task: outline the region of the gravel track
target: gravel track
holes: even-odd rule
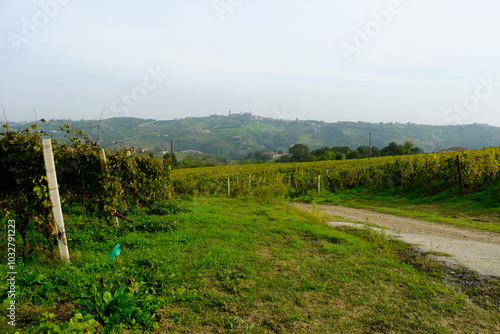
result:
[[[386,234],[411,244],[415,244],[418,250],[424,252],[431,251],[445,253],[451,256],[431,256],[437,260],[453,267],[460,265],[477,272],[482,275],[500,277],[500,234],[453,227],[419,220],[411,218],[402,217],[360,209],[328,205],[317,205],[325,214],[363,223],[367,223],[386,228],[381,231]],[[337,222],[330,222],[331,226],[346,225],[361,227],[365,225]],[[293,203],[294,206],[304,209],[311,209],[313,205],[302,203]]]

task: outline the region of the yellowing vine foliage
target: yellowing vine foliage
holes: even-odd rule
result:
[[[176,193],[184,193],[210,195],[223,194],[227,192],[227,179],[230,178],[231,186],[235,191],[243,189],[259,190],[261,185],[278,187],[285,186],[300,194],[317,188],[318,175],[321,175],[321,189],[331,191],[346,189],[358,186],[379,186],[383,189],[390,187],[402,187],[402,191],[426,187],[440,190],[457,186],[459,181],[458,173],[457,154],[460,160],[463,187],[468,191],[500,177],[500,147],[493,147],[480,150],[473,150],[457,153],[447,153],[375,158],[355,160],[253,165],[208,167],[191,169],[177,169],[171,178]]]
[[[112,215],[124,215],[130,206],[149,206],[156,201],[164,199],[168,193],[170,182],[169,160],[157,159],[142,155],[129,155],[123,150],[106,152],[108,172],[102,173],[99,157],[100,149],[96,142],[89,139],[83,132],[75,130],[66,125],[60,128],[66,132],[67,143],[52,142],[60,195],[64,206],[77,204],[85,208],[88,218],[95,216],[102,220],[109,221]],[[26,231],[35,230],[42,234],[50,242],[55,234],[44,161],[41,140],[47,134],[37,130],[36,123],[21,131],[11,131],[5,123],[0,136],[0,214],[9,217],[15,217],[17,230],[21,235],[25,245],[25,253],[30,251]]]

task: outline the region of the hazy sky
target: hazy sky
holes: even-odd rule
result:
[[[97,119],[104,110],[103,118],[122,116],[165,119],[244,112],[284,119],[315,119],[327,121],[410,122],[436,125],[483,123],[500,126],[500,2],[496,0],[389,0],[379,1],[341,0],[187,0],[183,1],[79,0],[0,0],[0,103],[4,105],[8,121],[34,120],[34,108],[39,118]]]

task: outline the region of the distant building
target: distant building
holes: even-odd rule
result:
[[[263,154],[268,157],[271,158],[279,158],[283,156],[288,156],[291,154],[287,153],[283,153],[271,152],[264,152]]]
[[[180,152],[183,152],[181,153],[194,154],[202,154],[203,152],[195,150],[184,150]]]
[[[438,149],[434,151],[434,153],[438,153],[455,152],[461,152],[469,150],[467,148],[459,147],[451,147],[447,149]]]

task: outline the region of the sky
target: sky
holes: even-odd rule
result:
[[[481,123],[500,126],[500,22],[500,2],[492,0],[365,0],[188,0],[184,1],[80,0],[0,0],[0,101],[8,121],[30,121],[36,118],[77,120],[119,117],[133,117],[162,120],[218,114],[249,112],[262,116],[283,119],[338,121],[390,122],[447,125]]]

